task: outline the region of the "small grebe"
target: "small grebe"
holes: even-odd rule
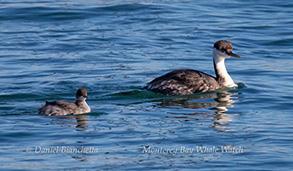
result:
[[[40,107],[38,111],[39,111],[39,114],[51,116],[54,115],[67,115],[74,114],[72,115],[86,113],[91,112],[91,110],[87,103],[86,104],[87,94],[87,90],[84,88],[79,88],[77,92],[76,93],[76,99],[75,103],[66,101],[56,101],[50,102],[46,101],[46,104]]]

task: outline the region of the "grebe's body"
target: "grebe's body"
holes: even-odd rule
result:
[[[66,101],[60,101],[62,100],[50,102],[46,101],[46,104],[40,107],[39,110],[39,114],[51,116],[56,115],[70,115],[81,114],[91,112],[91,110],[87,103],[86,104],[87,92],[85,88],[80,88],[76,93],[76,99],[75,103]]]
[[[155,79],[149,83],[144,88],[151,91],[168,95],[185,95],[216,90],[222,87],[233,87],[237,86],[232,79],[228,73],[225,66],[225,59],[231,56],[241,58],[241,57],[237,55],[232,52],[232,43],[224,40],[220,40],[214,44],[213,53],[213,58],[214,66],[216,77],[209,75],[199,71],[188,69],[176,70],[168,73]]]

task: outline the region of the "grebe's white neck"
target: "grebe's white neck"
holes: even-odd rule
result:
[[[80,110],[82,111],[77,113],[86,113],[91,112],[91,108],[89,106],[86,101],[86,98],[77,98],[76,102],[75,103],[78,107],[79,111]]]
[[[225,60],[226,58],[230,58],[230,56],[225,53],[220,51],[215,48],[213,48],[213,55],[214,67],[218,83],[223,86],[229,87],[233,87],[237,86],[232,79],[228,73],[225,66]]]

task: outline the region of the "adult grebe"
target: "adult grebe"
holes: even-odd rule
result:
[[[76,93],[76,99],[75,103],[66,101],[56,101],[50,102],[46,101],[46,104],[40,107],[38,111],[39,111],[39,114],[51,116],[54,115],[60,115],[79,114],[91,112],[91,110],[87,103],[86,104],[87,94],[87,90],[84,88],[79,88],[77,92]]]
[[[237,86],[232,79],[228,73],[225,66],[225,59],[231,56],[238,58],[242,58],[232,52],[232,43],[225,40],[219,40],[214,44],[213,53],[213,59],[214,67],[216,75],[216,78],[212,76],[196,70],[188,69],[175,70],[157,78],[147,84],[148,85],[143,88],[154,92],[161,93],[167,95],[185,95],[216,90],[222,87],[233,87]]]

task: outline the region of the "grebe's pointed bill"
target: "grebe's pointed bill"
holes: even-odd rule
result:
[[[233,56],[231,57],[241,58],[239,59],[243,58],[237,55],[232,52],[231,51],[228,55]]]

